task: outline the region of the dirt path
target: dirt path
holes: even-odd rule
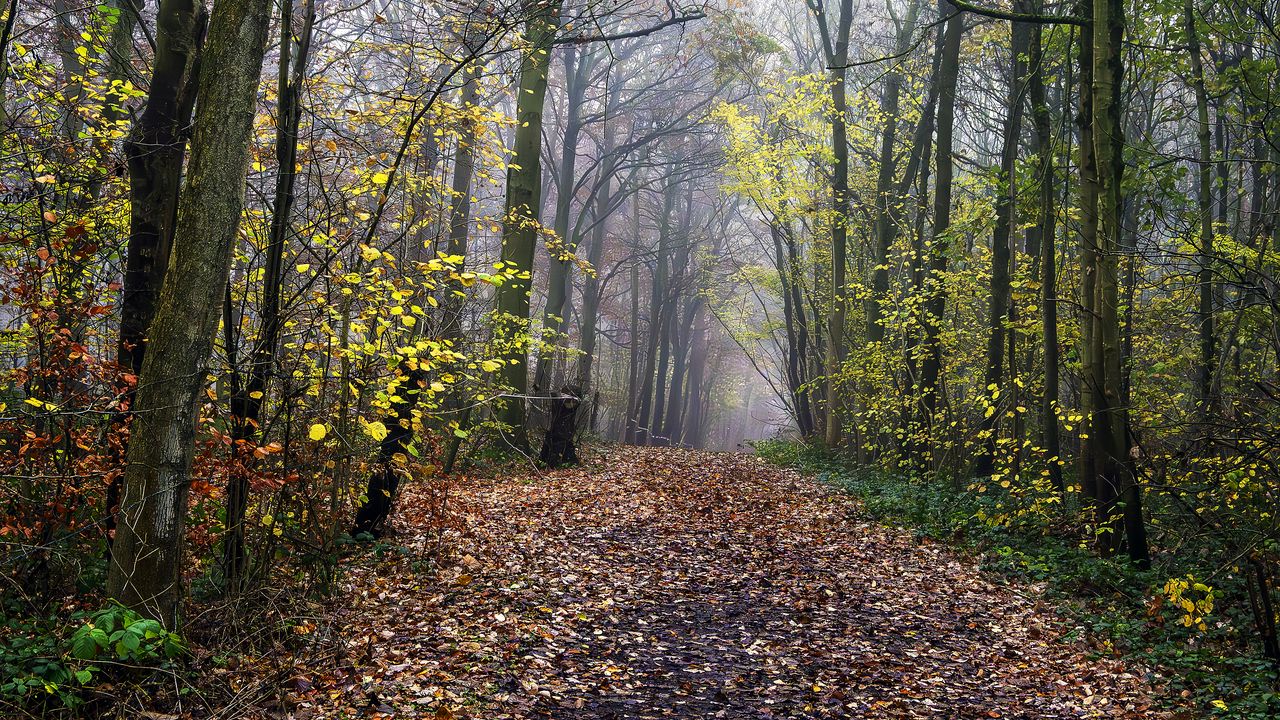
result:
[[[1061,622],[1028,591],[999,586],[943,547],[865,522],[849,497],[748,456],[621,447],[581,469],[473,484],[459,499],[469,512],[451,565],[438,574],[414,573],[415,525],[405,520],[395,539],[411,551],[353,574],[347,629],[349,654],[297,711],[299,717],[560,718],[998,718],[1149,717],[1146,683],[1117,662],[1085,659],[1081,648],[1056,641]],[[413,518],[413,493],[402,500],[402,517]]]

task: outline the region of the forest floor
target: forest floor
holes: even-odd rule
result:
[[[1031,587],[1003,584],[945,546],[872,523],[849,495],[746,454],[612,447],[593,453],[579,469],[470,481],[448,500],[457,519],[444,560],[432,562],[437,515],[419,510],[440,500],[410,486],[398,503],[396,528],[379,553],[359,555],[349,568],[349,587],[336,622],[345,651],[295,678],[288,717],[563,718],[1002,718],[1159,717],[1149,708],[1161,687],[1143,669],[1089,656],[1087,648],[1061,639],[1070,628]]]

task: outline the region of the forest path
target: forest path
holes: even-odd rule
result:
[[[1154,717],[1146,708],[1151,689],[1117,661],[1085,659],[1082,648],[1058,641],[1061,621],[1028,589],[998,585],[945,547],[864,520],[854,500],[818,482],[743,454],[612,447],[578,468],[529,477],[472,482],[455,500],[466,513],[454,560],[437,575],[413,575],[414,543],[424,534],[413,518],[424,500],[411,488],[399,504],[401,524],[393,541],[407,545],[407,555],[354,568],[347,612],[348,667],[315,689],[328,700],[300,708],[302,717],[354,717],[503,718],[998,718]]]

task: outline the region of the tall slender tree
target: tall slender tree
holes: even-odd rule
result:
[[[501,376],[510,393],[499,414],[499,419],[507,425],[509,442],[519,451],[528,453],[529,445],[526,429],[525,399],[528,394],[528,346],[533,263],[539,230],[538,225],[542,191],[541,151],[542,147],[542,121],[552,49],[560,24],[561,0],[538,2],[530,0],[524,6],[525,18],[516,110],[517,125],[513,145],[513,162],[508,165],[506,201],[502,239],[501,260],[505,269],[516,273],[513,278],[499,286],[496,295],[499,329],[508,347]]]

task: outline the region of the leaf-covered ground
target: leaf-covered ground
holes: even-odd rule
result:
[[[751,455],[611,447],[578,469],[473,482],[449,501],[464,514],[464,525],[441,569],[426,570],[420,560],[427,533],[416,524],[415,504],[427,502],[410,489],[401,500],[396,535],[389,540],[407,549],[357,563],[341,619],[347,652],[299,679],[290,714],[297,717],[652,718],[1003,718],[1154,717],[1148,706],[1153,691],[1141,669],[1087,657],[1084,648],[1058,639],[1067,629],[1030,589],[1000,585],[945,547],[864,521],[854,500],[817,482],[766,464]]]

